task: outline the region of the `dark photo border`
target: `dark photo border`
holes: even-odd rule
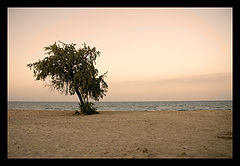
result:
[[[233,73],[232,93],[233,95],[232,99],[233,103],[233,114],[232,118],[233,122],[233,156],[232,160],[240,160],[240,143],[239,145],[240,137],[240,131],[239,127],[240,117],[239,103],[240,103],[239,93],[240,89],[236,86],[240,84],[238,79],[239,73],[238,71],[239,61],[236,56],[239,56],[239,38],[240,40],[239,32],[240,28],[239,26],[240,22],[239,16],[240,6],[239,8],[240,0],[219,0],[215,1],[207,0],[165,0],[159,1],[155,0],[139,1],[129,1],[123,0],[119,1],[101,0],[88,0],[84,1],[72,0],[59,1],[45,0],[36,1],[30,0],[0,0],[0,16],[1,22],[0,26],[1,50],[1,82],[0,86],[1,90],[1,99],[0,124],[1,128],[0,139],[0,158],[4,160],[9,160],[7,157],[7,118],[8,120],[7,111],[8,111],[7,106],[8,99],[7,92],[8,89],[7,84],[8,80],[7,73],[7,48],[8,40],[7,36],[8,30],[8,14],[7,12],[9,7],[24,7],[28,8],[33,7],[199,7],[233,7],[233,46],[233,55],[232,59]],[[61,159],[60,164],[63,163]]]

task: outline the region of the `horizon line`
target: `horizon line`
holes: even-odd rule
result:
[[[232,99],[216,99],[212,100],[143,100],[138,101],[136,100],[132,100],[126,101],[128,100],[122,101],[118,100],[114,101],[115,100],[111,101],[89,101],[92,102],[190,102],[197,101],[201,102],[202,101],[202,102],[207,101],[232,101]],[[78,101],[46,101],[44,100],[40,101],[24,100],[9,100],[6,102],[80,102]]]

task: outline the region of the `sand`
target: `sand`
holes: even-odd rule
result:
[[[24,110],[8,110],[8,158],[232,158],[232,111],[227,110],[219,111],[146,111],[100,111],[100,114],[90,115],[77,115],[73,116],[74,111],[46,111]]]

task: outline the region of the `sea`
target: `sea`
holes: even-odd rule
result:
[[[138,102],[134,101],[128,102],[127,101],[121,102],[93,102],[95,108],[100,111],[169,111],[167,110],[174,111],[181,111],[208,110],[232,110],[232,101],[230,100],[224,101],[226,100],[222,101],[144,101]],[[8,101],[8,109],[21,110],[50,110],[48,111],[55,110],[79,110],[79,107],[78,102],[39,102],[19,101]]]

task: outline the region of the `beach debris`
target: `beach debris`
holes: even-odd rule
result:
[[[136,151],[138,151],[138,150],[143,152],[144,153],[148,153],[148,149],[146,148],[145,148],[141,150],[142,149],[138,147],[137,149],[136,147]]]
[[[184,151],[183,153],[182,151],[181,156],[187,156],[187,155]]]
[[[144,153],[148,153],[148,149],[146,148],[145,148],[141,151]]]
[[[104,154],[108,154],[110,152],[104,152]]]
[[[219,138],[227,140],[232,140],[232,136],[216,136]]]
[[[226,140],[232,140],[232,132],[225,132],[224,134],[216,136],[218,137],[216,138],[220,138]]]

